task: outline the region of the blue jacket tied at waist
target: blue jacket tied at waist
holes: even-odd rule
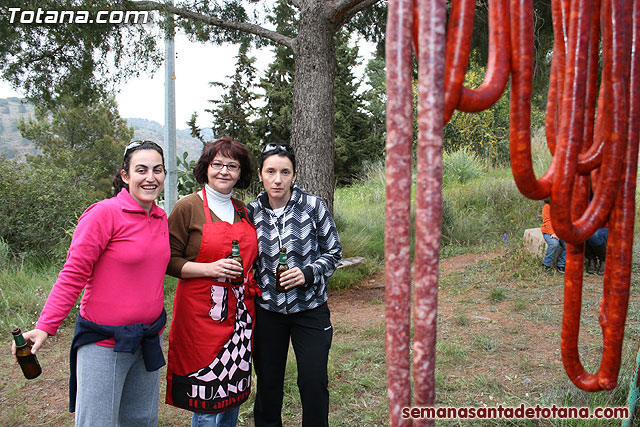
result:
[[[152,325],[145,325],[141,323],[119,326],[101,325],[85,319],[79,315],[76,320],[76,326],[70,352],[69,408],[69,412],[74,412],[76,399],[77,387],[76,373],[77,351],[79,347],[114,337],[115,341],[114,351],[134,353],[141,347],[146,370],[150,372],[161,368],[165,363],[159,335],[166,323],[167,317],[164,308],[158,319]]]

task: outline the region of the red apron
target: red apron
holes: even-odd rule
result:
[[[203,188],[203,204],[206,220],[203,226],[201,247],[195,262],[207,263],[231,256],[232,240],[238,240],[244,268],[244,285],[234,286],[228,280],[204,277],[179,280],[175,294],[172,321],[170,326],[168,358],[166,403],[195,412],[204,413],[218,413],[240,405],[250,396],[253,322],[255,318],[254,297],[259,291],[252,274],[252,267],[258,253],[256,230],[248,220],[245,208],[237,211],[241,218],[240,222],[230,224],[225,221],[212,221],[205,192]]]

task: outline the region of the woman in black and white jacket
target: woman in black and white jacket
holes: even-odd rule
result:
[[[302,426],[328,426],[329,395],[328,388],[327,361],[333,333],[327,301],[327,281],[334,272],[342,255],[342,249],[334,221],[324,201],[294,184],[296,174],[294,153],[289,146],[269,144],[262,150],[258,175],[266,190],[247,206],[250,218],[256,227],[258,239],[257,281],[263,295],[257,298],[254,343],[254,365],[257,376],[257,390],[254,413],[256,427],[282,425],[281,418],[284,379],[289,340],[292,342],[298,367],[298,385],[303,408]],[[280,277],[286,292],[276,292],[275,275],[281,247],[287,248],[289,270]]]

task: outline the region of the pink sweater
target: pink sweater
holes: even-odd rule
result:
[[[84,293],[81,301],[80,314],[86,319],[100,324],[117,326],[137,323],[150,324],[157,319],[163,308],[164,301],[163,282],[170,255],[167,218],[165,212],[154,204],[149,215],[138,204],[124,188],[117,196],[92,205],[80,217],[67,255],[67,259],[47,300],[36,327],[54,336],[59,326],[66,317],[83,289]],[[113,347],[112,339],[98,343]]]

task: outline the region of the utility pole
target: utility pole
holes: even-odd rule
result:
[[[177,173],[176,150],[176,134],[175,91],[175,52],[174,39],[175,29],[173,15],[167,15],[167,27],[165,35],[165,115],[164,138],[165,158],[167,170],[167,178],[164,186],[165,202],[165,210],[168,216],[170,214],[177,200]],[[167,0],[168,4],[173,4],[173,0]]]

